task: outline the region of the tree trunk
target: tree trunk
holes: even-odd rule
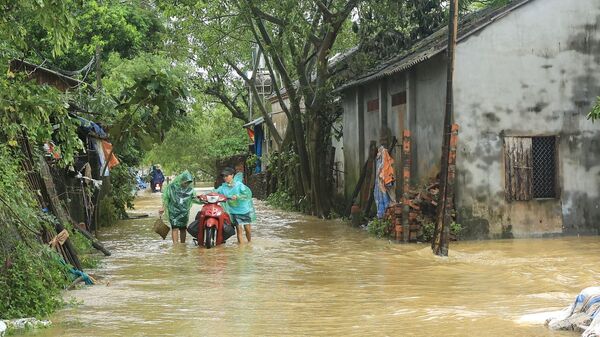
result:
[[[313,207],[313,215],[324,217],[329,214],[331,207],[331,191],[328,176],[331,172],[328,157],[330,140],[329,138],[330,130],[326,127],[327,123],[320,118],[314,113],[307,112],[314,117],[309,119],[307,137],[309,161],[310,165],[311,191],[311,204]]]

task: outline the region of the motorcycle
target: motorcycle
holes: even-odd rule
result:
[[[224,243],[230,237],[235,234],[235,230],[231,224],[231,220],[228,214],[220,204],[229,199],[223,195],[214,192],[197,196],[204,205],[201,210],[197,214],[194,222],[188,227],[188,231],[196,240],[199,246],[203,246],[208,249]]]

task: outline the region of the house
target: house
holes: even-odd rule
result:
[[[80,116],[88,112],[83,111],[71,101],[69,109],[71,117],[79,121],[78,135],[85,149],[75,154],[73,163],[67,168],[61,167],[56,160],[60,158],[60,153],[55,151],[54,139],[49,139],[44,146],[44,160],[38,164],[37,152],[32,150],[25,151],[27,148],[38,148],[42,144],[30,144],[26,136],[21,140],[24,153],[24,166],[31,167],[40,166],[39,170],[28,170],[28,179],[38,184],[32,184],[39,188],[43,181],[50,184],[44,196],[38,191],[38,196],[42,205],[53,205],[53,211],[57,217],[64,221],[62,208],[65,207],[66,216],[77,223],[85,223],[88,227],[96,228],[98,222],[97,217],[99,212],[98,185],[100,181],[104,179],[104,190],[108,189],[111,181],[104,178],[109,176],[111,167],[119,163],[112,151],[112,146],[108,141],[108,136],[100,125]],[[24,73],[28,80],[34,81],[38,84],[51,86],[62,92],[71,92],[88,87],[86,83],[53,70],[24,60],[15,59],[10,62],[10,71]],[[58,129],[60,125],[54,125],[54,130]],[[104,165],[109,157],[108,164]]]
[[[457,220],[471,238],[530,237],[561,234],[600,234],[600,125],[587,120],[586,116],[600,94],[600,2],[596,0],[516,0],[503,7],[484,10],[467,16],[460,21],[454,73],[454,118],[459,127],[456,175],[456,200]],[[366,73],[347,82],[337,90],[342,95],[344,112],[345,194],[349,198],[359,177],[360,169],[367,157],[370,141],[379,141],[381,130],[388,130],[399,140],[403,130],[411,131],[411,184],[415,186],[426,182],[437,174],[440,166],[446,83],[446,60],[447,28],[443,28]],[[401,152],[399,146],[393,154],[399,163]]]

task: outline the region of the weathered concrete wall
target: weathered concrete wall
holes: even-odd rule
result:
[[[381,104],[378,109],[373,111],[368,111],[367,106],[368,102],[372,100],[379,100],[379,82],[372,82],[363,87],[364,97],[364,145],[362,150],[365,160],[368,156],[370,142],[375,141],[379,145],[379,135],[381,127]]]
[[[404,119],[406,114],[405,113],[400,113],[396,107],[392,107],[392,96],[399,93],[406,92],[406,77],[404,73],[400,73],[387,79],[387,114],[387,118],[388,126],[391,130],[393,135],[401,142],[402,136],[402,132],[401,127],[406,127],[405,121],[400,119]]]
[[[413,152],[418,152],[418,161],[416,164],[416,172],[414,172],[416,180],[421,183],[438,174],[441,158],[442,134],[445,102],[446,82],[446,68],[444,56],[440,54],[427,61],[420,63],[414,68],[415,74],[415,110],[416,126],[413,131]]]
[[[457,195],[460,223],[467,227],[473,236],[486,237],[497,237],[505,234],[517,237],[543,235],[551,233],[598,233],[600,226],[600,124],[586,120],[586,116],[600,91],[600,2],[596,0],[539,0],[528,3],[460,43],[457,48],[455,75],[455,121],[460,125],[458,158]],[[504,193],[504,169],[503,134],[536,136],[541,135],[558,135],[558,170],[561,199],[507,202]],[[421,157],[424,149],[419,148]]]

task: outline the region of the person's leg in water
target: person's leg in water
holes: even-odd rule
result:
[[[173,228],[171,229],[172,239],[174,244],[178,243],[179,239],[179,230],[176,229],[178,228]]]
[[[179,229],[180,235],[180,241],[181,243],[185,243],[186,237],[186,228],[181,228]]]
[[[244,227],[245,232],[247,240],[249,243],[251,240],[251,224],[245,224]]]
[[[238,244],[241,244],[242,242],[242,225],[235,225],[236,233]]]

